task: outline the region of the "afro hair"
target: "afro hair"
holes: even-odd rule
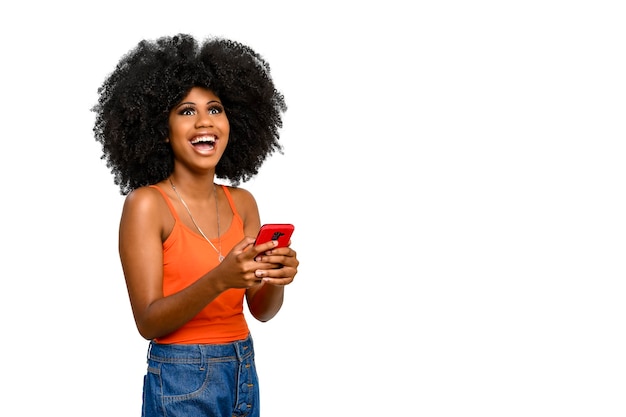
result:
[[[283,149],[279,141],[279,131],[282,126],[282,115],[287,109],[284,97],[276,88],[271,77],[269,64],[257,53],[247,46],[233,40],[211,37],[200,43],[189,34],[160,37],[154,41],[144,40],[123,56],[98,90],[98,102],[92,109],[96,116],[93,130],[96,139],[102,146],[103,158],[123,196],[139,187],[156,183],[168,177],[173,170],[174,158],[170,144],[165,140],[168,136],[168,119],[170,111],[194,87],[204,87],[214,92],[221,100],[226,110],[230,125],[229,144],[216,168],[215,177],[227,180],[234,186],[255,176],[266,159],[276,151],[282,153]]]

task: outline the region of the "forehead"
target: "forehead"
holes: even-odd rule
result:
[[[212,101],[220,101],[219,97],[211,90],[207,89],[203,87],[192,87],[189,91],[184,97],[181,102],[192,102],[197,104],[206,103]]]

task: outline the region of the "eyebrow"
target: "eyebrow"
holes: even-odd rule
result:
[[[194,102],[189,101],[185,102],[182,102],[177,105],[176,108],[178,108],[184,105],[194,105],[195,107],[196,103]],[[212,103],[223,104],[218,100],[211,100],[206,103],[208,105]]]

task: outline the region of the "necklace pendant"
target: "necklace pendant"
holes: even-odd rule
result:
[[[224,256],[220,254],[219,253],[218,259],[220,263],[224,260]]]

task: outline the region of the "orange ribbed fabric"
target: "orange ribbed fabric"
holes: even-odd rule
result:
[[[160,191],[168,205],[176,221],[173,230],[163,244],[164,265],[163,286],[164,297],[173,294],[189,286],[208,271],[219,265],[218,255],[214,249],[203,237],[182,223],[170,200],[161,188],[153,185],[152,187]],[[244,289],[231,289],[222,293],[191,320],[180,328],[167,336],[155,339],[157,343],[173,344],[226,343],[243,339],[248,336],[249,330],[243,311]],[[234,215],[231,225],[221,236],[222,253],[226,255],[244,236],[243,222],[237,211],[227,186],[222,186]],[[219,248],[218,239],[211,239],[214,245]]]

